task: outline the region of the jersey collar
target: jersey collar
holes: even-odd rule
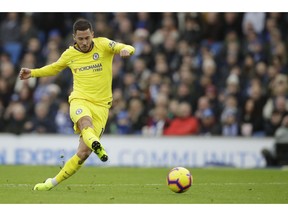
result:
[[[83,53],[87,53],[91,51],[92,50],[94,46],[94,42],[92,41],[90,48],[87,52],[82,52],[79,48],[76,42],[75,41],[73,47],[77,50]]]

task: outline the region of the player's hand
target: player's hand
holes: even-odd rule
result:
[[[130,52],[124,48],[124,50],[123,48],[120,52],[120,56],[124,58],[127,57],[128,57],[130,56]]]
[[[29,79],[31,76],[31,70],[27,68],[21,68],[19,75],[20,80],[22,80]]]

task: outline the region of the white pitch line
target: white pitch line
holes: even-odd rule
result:
[[[205,186],[207,185],[220,186],[239,185],[288,185],[288,182],[276,182],[258,183],[251,182],[245,183],[203,183],[195,183],[194,181],[193,185]],[[124,184],[67,184],[66,186],[85,187],[90,187],[94,186],[99,187],[103,187],[110,186],[108,187],[115,186],[138,186],[157,186],[166,185],[165,183],[161,184],[126,184],[122,183]],[[34,184],[0,184],[0,187],[28,187],[34,186]]]
[[[87,186],[140,186],[144,184],[69,184],[71,185],[69,186],[78,186],[82,187]],[[259,183],[254,183],[250,182],[252,183],[194,183],[192,184],[199,185],[210,185],[221,186],[226,185],[224,186],[231,185],[259,185]],[[269,183],[260,183],[263,185],[287,185],[288,183],[278,182],[273,182]],[[156,186],[167,185],[164,183],[162,184],[145,184],[143,185],[146,186]]]

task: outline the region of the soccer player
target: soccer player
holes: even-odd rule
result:
[[[74,45],[65,50],[58,60],[53,63],[37,69],[21,68],[19,75],[20,80],[28,79],[31,77],[40,77],[56,75],[64,69],[69,67],[73,75],[73,90],[69,96],[70,112],[70,116],[74,124],[74,130],[76,134],[80,134],[79,145],[76,153],[65,164],[58,174],[53,178],[49,178],[43,183],[36,184],[33,189],[43,191],[51,190],[54,187],[77,172],[93,151],[103,163],[108,160],[108,156],[104,148],[100,142],[101,134],[102,136],[107,121],[109,109],[112,104],[112,61],[115,54],[119,54],[123,58],[128,57],[134,54],[135,47],[121,43],[102,37],[94,37],[94,33],[91,23],[85,19],[78,19],[73,25],[73,33]]]

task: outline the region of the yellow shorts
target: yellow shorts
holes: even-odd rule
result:
[[[92,118],[92,122],[97,136],[100,138],[104,131],[107,122],[109,110],[108,108],[102,106],[96,105],[86,100],[80,99],[73,99],[70,103],[70,115],[72,122],[73,120],[74,125],[73,129],[76,134],[79,134],[80,132],[79,128],[77,127],[77,123],[80,118],[84,116],[88,116]]]

